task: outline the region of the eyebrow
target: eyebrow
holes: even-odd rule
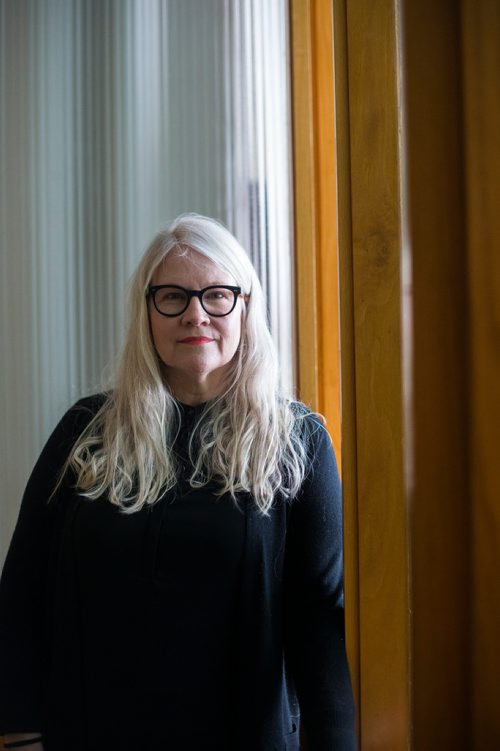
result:
[[[204,284],[197,289],[202,289],[206,287],[215,286],[238,286],[234,282],[224,281],[215,281]],[[157,286],[169,285],[185,287],[183,288],[187,289],[193,289],[195,288],[188,287],[184,284],[177,282],[169,280],[168,282],[163,282]]]

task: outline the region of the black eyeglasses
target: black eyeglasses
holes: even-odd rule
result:
[[[156,285],[148,287],[147,296],[151,296],[156,310],[162,315],[169,317],[175,317],[181,315],[188,307],[192,298],[197,297],[206,313],[215,317],[222,317],[228,315],[234,310],[238,297],[241,293],[241,287],[222,285],[214,285],[198,290],[189,290],[177,285]]]

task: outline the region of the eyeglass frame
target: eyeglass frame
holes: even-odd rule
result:
[[[221,284],[215,285],[210,285],[200,290],[187,289],[179,285],[171,284],[165,284],[161,285],[150,285],[146,294],[146,298],[151,297],[156,311],[161,315],[167,317],[177,317],[183,314],[188,308],[193,297],[197,297],[205,313],[212,317],[224,317],[233,312],[236,306],[238,298],[242,293],[242,288],[237,286],[225,285]],[[179,289],[187,294],[187,301],[185,307],[179,313],[171,314],[160,311],[157,305],[155,296],[157,291],[166,288],[172,288]],[[203,295],[207,290],[220,288],[229,290],[234,293],[234,301],[232,307],[227,313],[217,314],[212,313],[206,310],[202,299]]]

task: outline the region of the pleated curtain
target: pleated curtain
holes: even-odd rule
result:
[[[1,298],[0,339],[2,358],[0,369],[0,461],[2,496],[0,503],[0,564],[4,558],[29,470],[59,416],[78,398],[101,388],[112,375],[114,359],[123,341],[127,282],[135,264],[156,231],[181,212],[195,211],[221,219],[237,235],[255,263],[269,300],[269,320],[280,354],[285,388],[294,390],[290,121],[287,1],[277,0],[0,0],[0,280]]]

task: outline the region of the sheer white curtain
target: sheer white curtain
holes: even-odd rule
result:
[[[293,265],[291,233],[292,223],[291,196],[291,148],[288,29],[287,2],[280,0],[225,0],[225,47],[227,51],[225,68],[227,117],[226,134],[227,223],[249,252],[258,272],[269,302],[269,318],[274,339],[279,349],[284,387],[293,391],[295,379],[294,364]]]
[[[125,285],[138,258],[155,232],[181,211],[197,211],[223,220],[251,254],[268,295],[270,323],[279,348],[285,386],[293,390],[293,322],[290,187],[290,141],[287,0],[0,0],[0,278],[2,306],[0,343],[3,356],[0,371],[0,470],[3,492],[0,508],[0,563],[8,544],[26,479],[41,446],[61,414],[74,400],[100,387],[100,376],[122,344]]]

